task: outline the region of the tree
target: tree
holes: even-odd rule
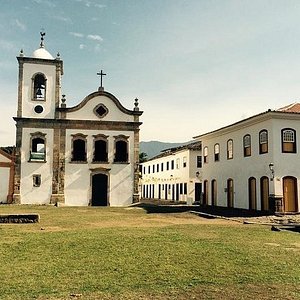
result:
[[[142,152],[140,153],[139,154],[139,162],[142,163],[147,161],[148,160],[148,156],[147,153],[143,152]]]

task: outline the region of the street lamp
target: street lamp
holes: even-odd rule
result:
[[[269,164],[269,168],[271,172],[271,180],[274,180],[274,165],[275,164],[271,163]]]

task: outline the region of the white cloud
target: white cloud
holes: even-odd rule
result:
[[[101,47],[100,44],[97,44],[94,48],[95,52],[100,52],[101,51]]]
[[[7,50],[14,50],[16,49],[14,44],[13,43],[9,41],[3,40],[0,39],[0,49]]]
[[[76,32],[69,32],[70,35],[77,37],[83,38],[84,36],[84,34]]]
[[[79,46],[79,50],[80,48],[81,50],[87,47],[85,44],[80,44]]]
[[[72,20],[68,17],[55,15],[54,17],[53,15],[53,18],[66,23],[72,23]]]
[[[103,41],[103,38],[101,36],[97,35],[91,35],[91,34],[87,36],[87,38],[92,40]]]
[[[106,7],[106,5],[98,3],[93,2],[88,0],[78,0],[76,1],[84,4],[82,5],[85,5],[87,7],[94,7],[99,8],[101,9]]]
[[[104,8],[106,8],[106,5],[100,4],[95,4],[94,6],[101,9]]]
[[[16,18],[15,23],[17,26],[18,27],[23,31],[26,31],[26,27],[25,24],[24,24],[20,21],[17,19]]]
[[[51,8],[52,8],[56,7],[55,3],[52,2],[47,0],[33,0],[33,2],[36,2],[34,3],[45,5]]]

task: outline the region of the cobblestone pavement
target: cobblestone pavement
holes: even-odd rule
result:
[[[300,214],[290,215],[271,215],[267,216],[249,217],[233,217],[228,219],[230,219],[246,223],[268,224],[273,225],[299,225],[300,227]]]

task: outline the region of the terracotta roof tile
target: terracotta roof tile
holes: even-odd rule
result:
[[[280,112],[295,113],[300,113],[300,103],[293,103],[289,105],[288,105],[278,109],[279,110],[275,110]]]

